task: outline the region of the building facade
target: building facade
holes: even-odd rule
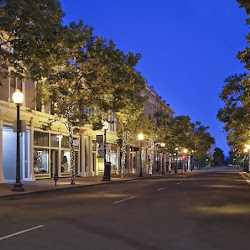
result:
[[[20,110],[20,118],[25,124],[25,130],[21,134],[21,180],[36,180],[46,178],[52,178],[55,173],[58,173],[59,177],[70,177],[70,150],[68,132],[63,122],[55,122],[49,130],[44,131],[41,126],[53,117],[48,106],[39,105],[36,98],[36,83],[30,80],[20,80],[16,78],[6,78],[0,88],[0,182],[6,182],[15,180],[16,162],[16,135],[15,131],[16,111],[16,107],[12,100],[12,95],[17,88],[23,92],[24,96],[24,100]],[[96,131],[92,130],[90,125],[86,125],[74,134],[75,160],[76,169],[75,167],[76,176],[80,176],[84,177],[102,175],[104,171],[104,162],[102,144],[96,140],[97,137],[103,135],[104,131]],[[107,149],[106,160],[111,162],[111,167],[112,173],[118,173],[120,164],[120,149],[117,143],[117,123],[114,117],[109,117],[115,121],[109,124],[107,131]],[[174,111],[164,102],[148,86],[141,95],[149,97],[145,109],[145,113],[152,116],[156,112],[160,111],[172,117]],[[126,173],[132,173],[139,172],[139,148],[136,143],[127,148]],[[144,173],[148,173],[149,167],[149,151],[150,143],[145,140],[142,145],[142,161]],[[163,161],[164,156],[160,154],[156,154],[156,162]]]
[[[66,177],[70,176],[70,150],[68,133],[64,123],[59,122],[55,122],[50,130],[45,131],[41,129],[42,125],[52,118],[49,107],[45,106],[38,106],[36,102],[36,84],[30,80],[23,80],[7,78],[0,87],[0,182],[6,182],[15,180],[16,164],[16,135],[15,131],[16,111],[16,107],[12,100],[12,94],[16,88],[20,89],[24,95],[24,100],[20,110],[20,119],[25,122],[26,131],[21,132],[20,154],[21,160],[21,180],[33,180],[47,178],[51,178],[57,172],[60,177]],[[96,141],[96,135],[103,135],[104,131],[93,131],[90,126],[82,127],[77,133],[74,133],[74,141],[76,165],[76,176],[93,176],[103,174],[104,168],[104,161],[103,156],[99,154],[99,145]],[[117,172],[119,160],[119,147],[117,147],[116,123],[112,123],[107,130],[107,160],[111,162],[113,172]]]
[[[142,142],[142,164],[143,172],[148,174],[150,166],[150,149],[153,143],[154,143],[155,149],[153,167],[154,171],[159,171],[166,170],[167,165],[170,160],[168,154],[158,147],[160,142],[154,142],[148,138]],[[153,90],[147,86],[142,92],[141,95],[148,98],[145,106],[144,113],[152,119],[154,119],[154,114],[160,112],[166,115],[170,118],[174,117],[173,116],[174,112],[168,105]],[[139,161],[140,163],[138,141],[137,144],[133,144],[128,148],[127,155],[126,167],[128,172],[134,173],[139,172]]]

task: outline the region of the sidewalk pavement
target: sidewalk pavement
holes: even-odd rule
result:
[[[71,185],[70,182],[70,178],[59,178],[56,186],[53,178],[49,179],[44,179],[33,181],[22,181],[23,186],[24,190],[23,192],[15,192],[11,191],[12,188],[14,184],[14,180],[12,183],[4,183],[0,184],[0,198],[5,198],[9,197],[9,198],[13,197],[14,198],[17,196],[25,194],[36,193],[48,192],[58,190],[64,190],[66,189],[80,187],[85,186],[89,186],[107,184],[128,181],[138,179],[138,175],[132,174],[128,174],[130,175],[124,175],[124,177],[120,179],[120,175],[111,175],[111,180],[109,181],[102,181],[102,176],[88,177],[76,177],[76,181],[75,182],[76,184]]]
[[[76,184],[72,185],[70,183],[70,178],[59,178],[56,186],[53,178],[49,179],[45,179],[33,181],[22,181],[23,186],[24,190],[23,192],[15,192],[11,191],[12,187],[13,187],[14,181],[11,183],[0,183],[0,199],[8,199],[15,198],[29,194],[38,193],[52,192],[57,191],[62,191],[66,189],[81,187],[88,186],[92,186],[124,182],[129,181],[142,179],[172,176],[174,176],[173,172],[171,175],[166,172],[164,176],[160,173],[156,173],[152,175],[144,175],[144,177],[138,177],[138,174],[124,174],[123,179],[117,174],[111,174],[111,181],[102,181],[103,176],[87,177],[76,177]]]

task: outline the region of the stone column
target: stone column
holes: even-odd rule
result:
[[[121,168],[120,163],[121,162],[120,159],[120,153],[121,147],[119,146],[117,146],[116,155],[117,156],[116,159],[116,163],[117,169],[116,173],[119,174]],[[125,175],[126,171],[126,167],[125,169],[123,169]]]
[[[1,115],[1,108],[0,110],[0,183],[4,183],[5,181],[3,173],[3,121]]]
[[[34,141],[34,132],[33,117],[31,117],[30,120],[30,125],[29,142],[29,165],[28,163],[29,167],[29,177],[28,177],[31,181],[35,181],[36,180],[34,172],[34,147],[33,149]]]
[[[131,158],[130,151],[130,147],[128,144],[126,147],[126,160],[125,164],[126,164],[127,173],[132,173],[132,166],[130,164],[130,156]]]
[[[84,165],[85,169],[85,173],[86,175],[84,176],[89,176],[89,138],[87,135],[85,138],[85,150],[84,154],[86,151],[85,158],[86,156],[85,161],[85,167]]]
[[[89,153],[89,158],[88,156],[89,160],[89,164],[88,162],[89,168],[89,174],[90,176],[94,176],[95,174],[95,172],[93,170],[93,161],[92,146],[92,137],[89,137],[89,148],[87,149]]]
[[[80,161],[80,166],[81,164],[80,171],[80,176],[82,177],[86,176],[85,167],[85,138],[82,133],[80,136],[80,156],[81,154]]]

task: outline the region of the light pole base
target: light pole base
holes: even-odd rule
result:
[[[103,181],[110,181],[110,178],[107,176],[103,176],[102,182]]]
[[[22,183],[15,183],[12,189],[10,189],[14,192],[23,192],[24,190]]]
[[[142,173],[141,174],[140,172],[139,177],[144,177]]]

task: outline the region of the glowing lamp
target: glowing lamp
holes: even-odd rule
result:
[[[23,102],[23,93],[18,89],[16,89],[12,96],[13,102],[16,104],[22,104]]]
[[[144,135],[141,133],[139,134],[138,135],[138,140],[143,140],[144,139]]]

